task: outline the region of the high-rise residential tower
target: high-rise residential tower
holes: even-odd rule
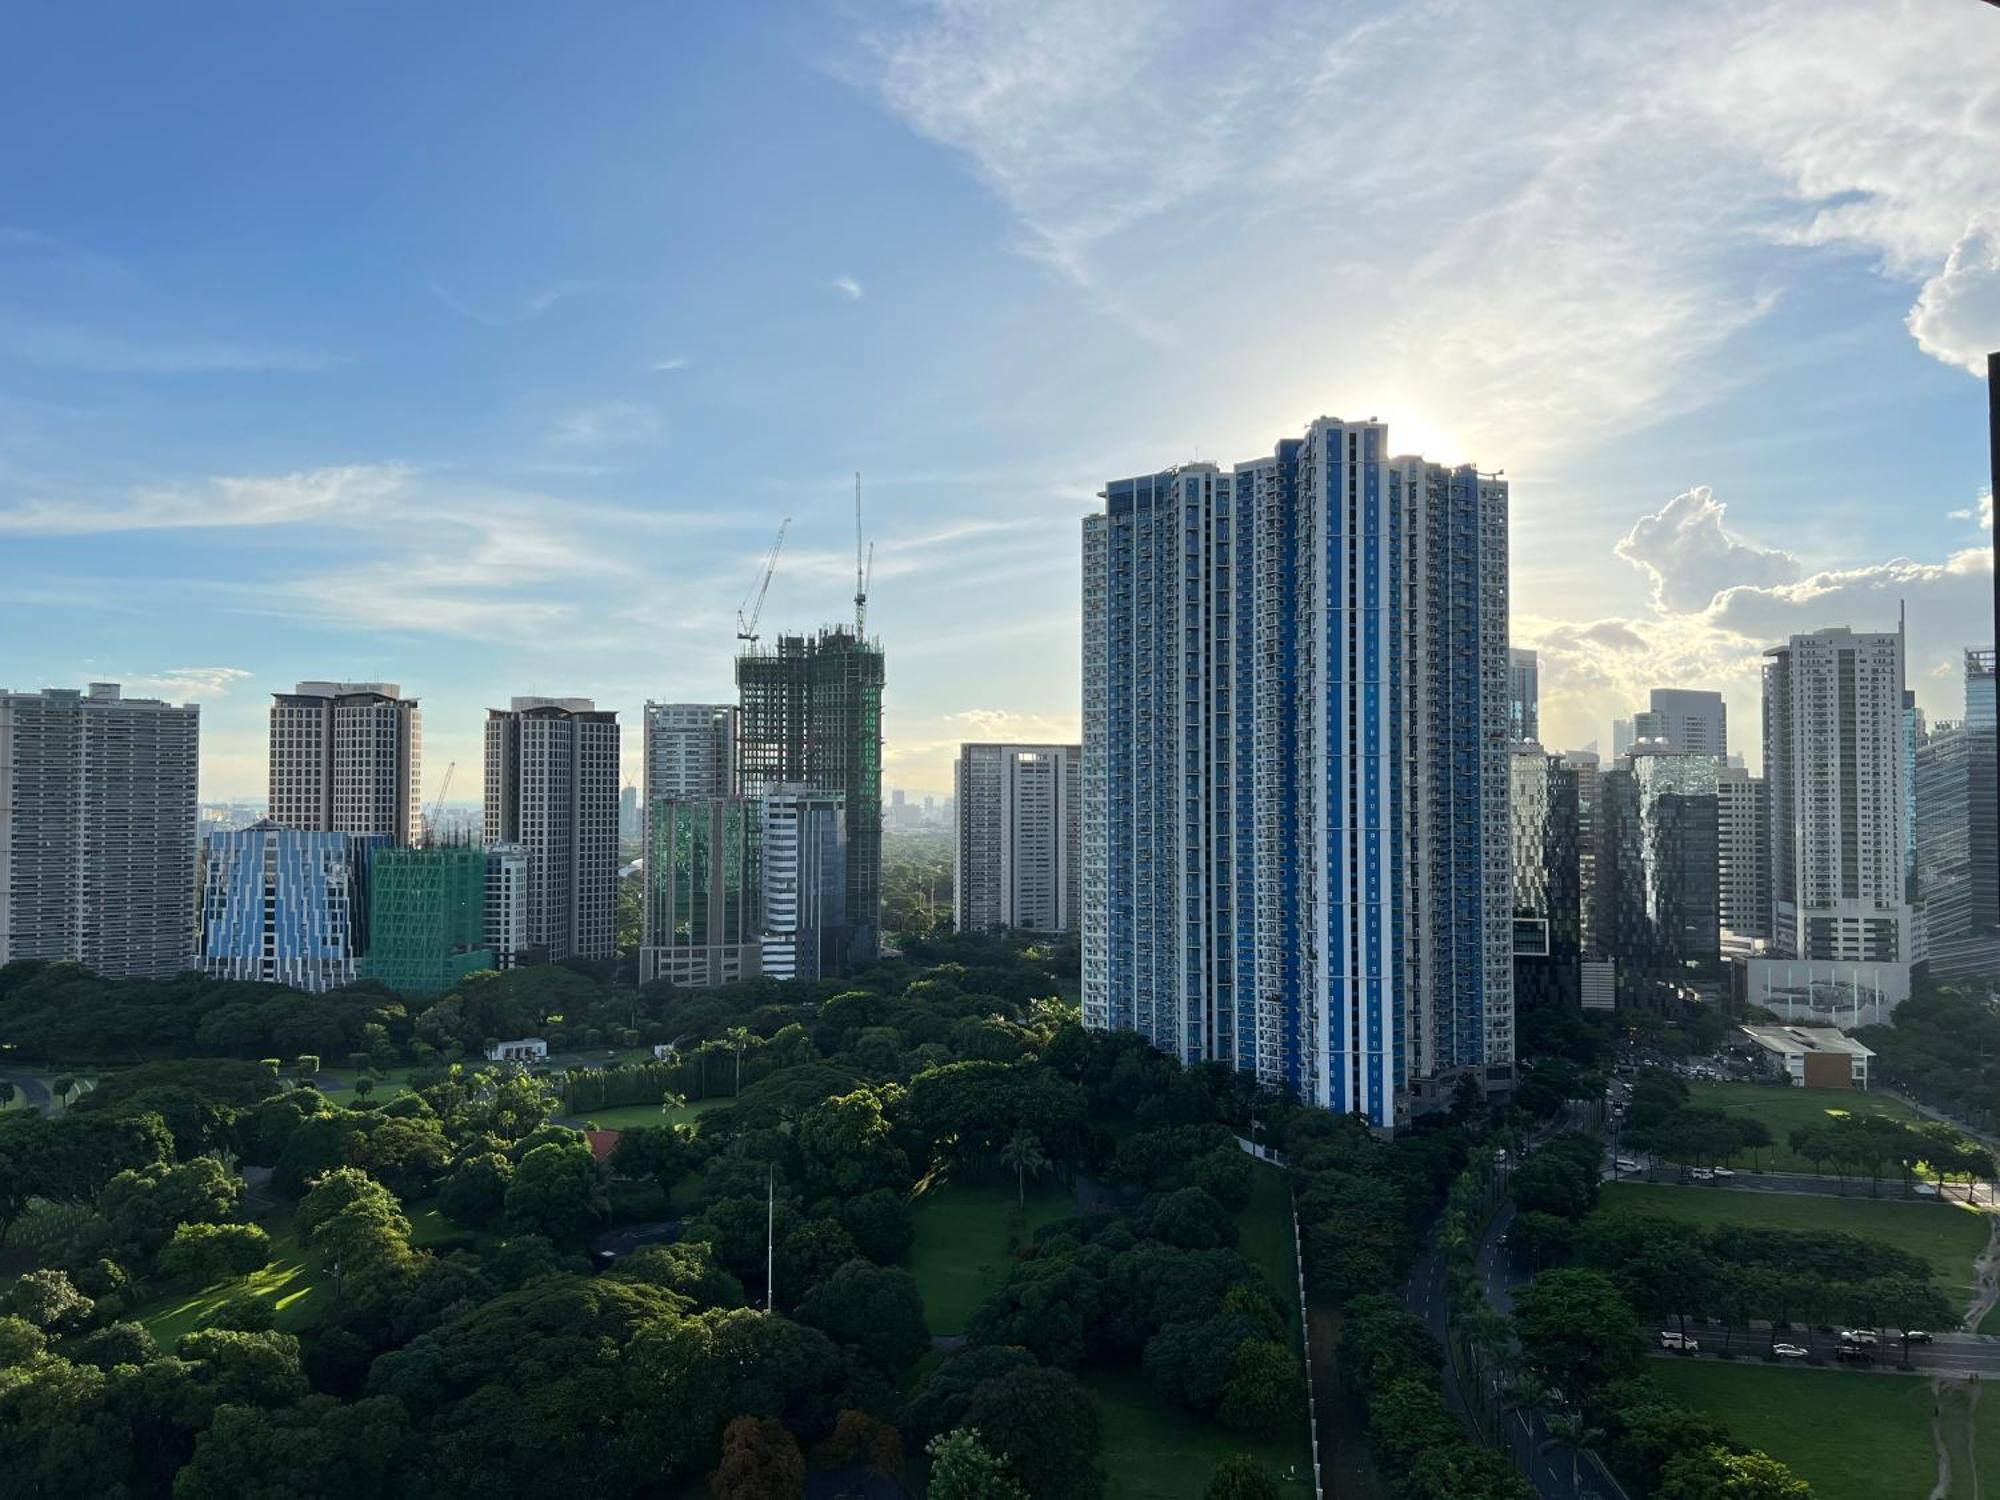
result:
[[[1383,425],[1322,419],[1267,457],[1233,469],[1200,463],[1106,485],[1103,512],[1084,518],[1083,1004],[1086,1025],[1135,1030],[1187,1061],[1218,1059],[1324,1106],[1392,1127],[1415,1096],[1464,1071],[1507,1076],[1512,1062],[1512,935],[1508,820],[1507,489],[1501,479],[1390,454]]]
[[[848,957],[849,926],[845,912],[846,896],[851,887],[846,864],[850,847],[841,795],[807,787],[767,787],[760,800],[762,815],[761,875],[763,890],[763,928],[760,965],[763,973],[779,980],[833,978],[844,972]]]
[[[1906,899],[1905,778],[1904,653],[1902,632],[1869,633],[1836,628],[1791,637],[1787,644],[1766,651],[1763,681],[1764,765],[1770,806],[1773,885],[1772,947],[1777,956],[1818,961],[1908,962],[1913,956],[1911,912]]]
[[[485,758],[485,842],[520,845],[527,855],[526,941],[530,952],[546,960],[610,958],[615,952],[619,774],[619,728],[615,712],[598,710],[588,698],[515,697],[509,709],[488,711]]]
[[[210,834],[203,852],[201,927],[195,966],[212,978],[280,984],[317,994],[355,982],[368,941],[368,877],[372,858],[390,847],[388,837],[285,827],[267,819],[238,832]]]
[[[1719,692],[1655,688],[1650,693],[1650,709],[1638,712],[1632,721],[1634,739],[1679,754],[1705,755],[1720,760],[1727,757],[1726,708]]]
[[[1510,648],[1508,655],[1508,701],[1510,738],[1518,742],[1539,742],[1539,668],[1537,651],[1525,648]]]
[[[529,956],[527,929],[528,852],[523,845],[491,842],[485,849],[485,870],[484,945],[492,952],[495,969],[514,968]]]
[[[808,787],[841,797],[845,824],[846,864],[844,968],[874,960],[880,949],[881,865],[881,706],[885,661],[881,646],[844,625],[823,629],[814,636],[781,635],[770,650],[753,647],[737,658],[736,675],[741,701],[738,745],[739,791],[752,798],[778,786]]]
[[[299,682],[291,693],[274,694],[270,715],[269,760],[269,817],[282,827],[383,836],[398,844],[413,844],[421,835],[421,715],[418,700],[404,698],[397,683]]]
[[[1768,786],[1764,778],[1751,776],[1745,768],[1724,766],[1719,772],[1717,813],[1719,861],[1720,919],[1725,943],[1735,951],[1748,952],[1770,942],[1771,866]]]
[[[155,700],[124,698],[118,683],[91,683],[83,693],[69,688],[19,694],[0,689],[0,962],[31,958],[77,961],[106,976],[163,978],[185,968],[194,950],[199,709]]]
[[[724,796],[734,794],[740,709],[732,704],[661,703],[648,701],[644,713],[644,803],[661,797],[684,798]]]
[[[957,817],[954,872],[955,918],[957,930],[975,932],[1001,927],[1046,932],[1073,932],[1080,918],[1081,745],[963,743],[954,770]]]
[[[1932,724],[1917,748],[1915,758],[1916,895],[1921,902],[1929,972],[1935,978],[1976,978],[2000,972],[2000,931],[1995,921],[2000,902],[2000,767],[1993,710],[1993,652],[1984,650],[1965,652],[1965,720]]]

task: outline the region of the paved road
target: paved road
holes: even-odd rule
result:
[[[1603,1180],[1769,1193],[1871,1198],[1889,1201],[1973,1203],[1981,1207],[1997,1206],[1991,1184],[1979,1184],[1970,1199],[1963,1183],[1943,1186],[1937,1196],[1907,1192],[1900,1178],[1884,1178],[1872,1187],[1867,1180],[1805,1173],[1737,1171],[1733,1177],[1706,1181],[1683,1180],[1679,1166],[1653,1162],[1650,1158],[1627,1151],[1620,1154],[1641,1164],[1638,1172],[1616,1170],[1607,1152]]]
[[[31,1073],[10,1069],[0,1069],[0,1079],[12,1083],[18,1091],[18,1101],[46,1115],[50,1113],[53,1105],[53,1097],[45,1083]]]
[[[2000,1378],[2000,1337],[1967,1333],[1938,1333],[1931,1345],[1912,1345],[1909,1350],[1910,1371],[1901,1370],[1902,1347],[1900,1339],[1886,1336],[1876,1350],[1877,1360],[1870,1366],[1843,1365],[1833,1358],[1834,1339],[1822,1333],[1806,1345],[1818,1354],[1822,1365],[1898,1374],[1978,1376],[1982,1379]],[[1739,1360],[1761,1360],[1772,1341],[1769,1332],[1761,1328],[1748,1332],[1738,1328],[1732,1336],[1719,1326],[1690,1319],[1687,1330],[1702,1345],[1700,1355],[1690,1356],[1656,1348],[1651,1352],[1662,1358],[1718,1359],[1725,1348],[1733,1348]],[[1779,1341],[1806,1343],[1803,1334],[1789,1330]],[[1783,1367],[1811,1367],[1806,1360],[1784,1360],[1773,1362]]]

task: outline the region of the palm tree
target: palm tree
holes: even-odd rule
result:
[[[0,1078],[0,1111],[12,1105],[17,1093],[16,1086],[10,1081]]]
[[[686,1094],[670,1093],[663,1094],[660,1104],[660,1109],[663,1115],[670,1115],[677,1111],[685,1108],[688,1102]]]
[[[1025,1129],[1016,1129],[1001,1149],[1000,1160],[1003,1166],[1017,1173],[1017,1203],[1024,1208],[1025,1203],[1025,1177],[1031,1173],[1039,1174],[1049,1163],[1039,1140]]]
[[[60,1075],[51,1080],[51,1086],[59,1101],[66,1108],[69,1102],[69,1096],[76,1086],[76,1080],[72,1077],[65,1075]]]
[[[1571,1494],[1576,1493],[1579,1484],[1578,1463],[1580,1455],[1604,1440],[1605,1434],[1602,1430],[1591,1427],[1581,1414],[1556,1413],[1548,1415],[1545,1422],[1551,1445],[1569,1454],[1571,1465]]]
[[[735,1094],[740,1097],[743,1052],[751,1040],[751,1033],[747,1028],[739,1026],[728,1029],[726,1036],[728,1041],[733,1045],[735,1052]]]

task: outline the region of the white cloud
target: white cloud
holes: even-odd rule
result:
[[[275,526],[318,520],[337,522],[370,514],[404,485],[411,471],[398,464],[329,467],[274,476],[216,477],[199,484],[135,488],[122,500],[103,502],[38,498],[0,512],[0,532],[52,535],[106,533],[151,530]]]
[[[1906,321],[1924,351],[1979,376],[1986,374],[1989,353],[2000,348],[2000,233],[1991,221],[1974,223],[1953,247],[1942,270],[1926,281]],[[2000,138],[1991,147],[2000,152]]]
[[[648,367],[652,372],[659,373],[678,371],[688,367],[690,362],[686,356],[674,356],[655,361]]]
[[[224,666],[207,667],[174,667],[150,674],[128,674],[120,680],[128,693],[156,695],[177,702],[220,698],[226,696],[236,684],[252,679],[253,674],[246,669]]]
[[[1993,495],[1990,489],[1980,494],[1975,508],[1955,510],[1948,513],[1949,518],[1970,521],[1976,519],[1980,529],[1991,531],[1993,527]]]
[[[629,402],[617,401],[581,409],[568,413],[557,422],[553,435],[555,441],[566,445],[588,447],[616,445],[642,442],[657,436],[660,430],[660,422],[656,413]]]
[[[864,294],[861,284],[853,276],[843,275],[832,279],[830,286],[848,300],[860,300]]]
[[[592,283],[579,280],[562,280],[523,296],[494,299],[491,303],[471,300],[453,291],[433,276],[426,281],[427,288],[440,303],[459,316],[482,326],[498,328],[532,321],[560,302],[591,289]]]
[[[1797,579],[1800,565],[1792,555],[1779,549],[1766,549],[1731,535],[1723,525],[1727,506],[1713,498],[1710,488],[1702,485],[1673,498],[1659,512],[1641,517],[1615,546],[1616,554],[1646,571],[1652,577],[1654,602],[1663,609],[1678,611],[1704,609],[1722,590],[1738,585],[1785,584]]]

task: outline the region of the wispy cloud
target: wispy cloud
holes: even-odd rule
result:
[[[120,499],[108,501],[37,498],[0,512],[0,533],[71,535],[159,530],[275,526],[318,520],[350,520],[371,511],[404,485],[411,471],[399,464],[330,467],[275,476],[217,477],[197,484],[136,488]]]
[[[582,280],[562,280],[522,296],[497,298],[490,301],[471,299],[447,286],[441,279],[434,276],[426,279],[426,288],[441,304],[462,318],[486,327],[504,327],[532,321],[563,301],[593,289],[594,283]]]
[[[861,284],[851,275],[842,275],[833,279],[830,284],[833,289],[849,300],[860,300],[864,294]]]
[[[234,686],[252,679],[253,674],[246,669],[224,666],[176,667],[152,673],[125,674],[120,680],[126,691],[157,695],[173,701],[197,701],[225,697]]]
[[[687,368],[691,362],[686,356],[674,356],[654,361],[648,368],[652,371],[657,373],[678,371]]]
[[[557,443],[579,447],[598,447],[642,442],[658,436],[661,421],[655,412],[630,402],[614,401],[575,410],[557,420],[552,436]]]

